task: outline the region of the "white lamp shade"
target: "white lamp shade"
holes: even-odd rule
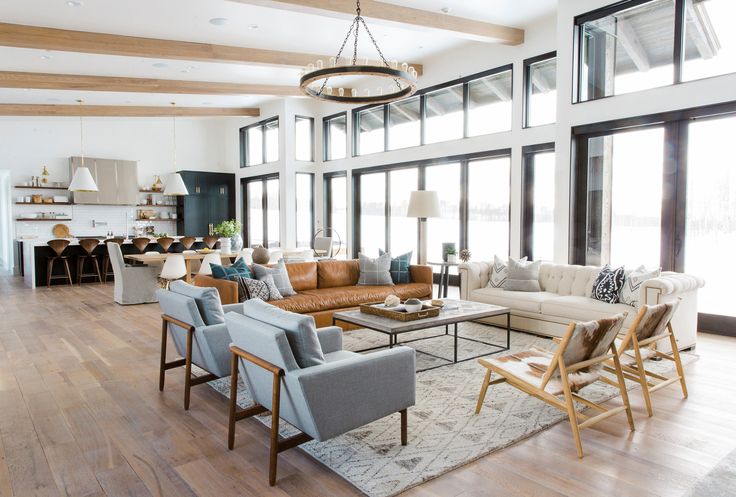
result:
[[[220,252],[215,253],[211,253],[206,255],[202,261],[200,269],[198,274],[205,275],[211,275],[212,273],[210,263],[221,265],[222,264]]]
[[[95,192],[99,191],[97,186],[88,168],[83,166],[81,166],[76,168],[71,182],[68,188],[69,191],[78,192]]]
[[[168,176],[163,194],[171,196],[188,195],[188,191],[186,187],[180,174],[178,173],[174,173]]]
[[[407,217],[426,218],[439,217],[441,216],[439,198],[436,191],[429,191],[421,190],[411,192],[407,213]]]
[[[175,280],[186,276],[186,266],[184,256],[180,254],[171,254],[166,257],[160,276],[162,279],[171,280]]]

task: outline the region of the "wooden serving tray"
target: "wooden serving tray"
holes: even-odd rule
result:
[[[383,307],[383,302],[372,302],[374,303],[360,304],[360,311],[369,314],[385,317],[399,321],[406,322],[432,317],[437,317],[440,312],[440,308],[425,304],[420,311],[412,312],[408,312],[405,310],[393,310]]]

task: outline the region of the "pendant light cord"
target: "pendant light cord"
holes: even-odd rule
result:
[[[176,172],[176,113],[174,107],[172,107],[176,105],[175,102],[171,102],[172,108],[173,131],[173,158],[174,172]]]
[[[84,167],[84,142],[83,123],[82,108],[83,100],[79,99],[78,101],[80,108],[79,118],[80,122],[80,147],[81,163],[81,167]]]

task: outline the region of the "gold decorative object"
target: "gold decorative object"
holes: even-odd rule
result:
[[[43,166],[42,177],[41,181],[43,185],[49,184],[48,183],[49,173],[46,166]]]
[[[164,186],[159,175],[155,175],[154,178],[154,182],[152,186],[152,190],[158,192],[163,191]]]

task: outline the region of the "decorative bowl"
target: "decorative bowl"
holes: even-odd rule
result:
[[[421,310],[423,306],[422,302],[418,299],[414,298],[410,298],[405,301],[404,304],[405,307],[407,312],[417,312]]]

